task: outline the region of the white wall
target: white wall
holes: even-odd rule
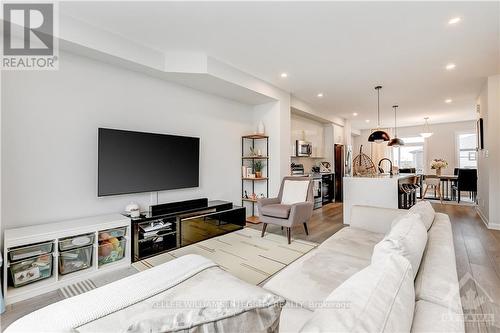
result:
[[[59,71],[15,71],[2,73],[2,189],[3,207],[2,214],[3,228],[48,222],[71,218],[121,211],[128,202],[134,200],[145,206],[150,205],[150,194],[127,195],[101,198],[97,198],[97,127],[109,127],[152,132],[197,136],[201,138],[200,188],[160,192],[160,202],[195,198],[205,196],[214,199],[223,199],[239,203],[240,193],[240,136],[254,131],[256,127],[252,107],[173,84],[138,73],[61,51]]]
[[[498,204],[500,200],[500,141],[497,136],[500,132],[500,75],[489,77],[479,96],[477,101],[480,106],[480,115],[483,119],[484,123],[484,150],[479,152],[478,161],[478,175],[479,179],[478,186],[478,210],[481,216],[490,228],[500,229],[500,208]]]
[[[460,122],[436,124],[431,124],[431,129],[434,134],[429,138],[425,140],[424,147],[424,159],[425,173],[432,173],[430,166],[431,161],[436,158],[442,158],[449,162],[449,168],[443,172],[446,174],[452,174],[455,167],[458,167],[458,160],[456,138],[457,134],[465,132],[475,132],[475,121]],[[372,146],[377,144],[367,142],[370,130],[362,130],[361,135],[354,138],[354,155],[358,155],[360,145],[363,144],[363,151],[370,156]],[[406,127],[398,128],[398,137],[408,137],[419,136],[423,126]],[[390,154],[390,148],[386,147],[387,154]],[[387,146],[383,142],[381,145]],[[373,162],[377,164],[378,160]]]

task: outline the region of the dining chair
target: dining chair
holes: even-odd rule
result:
[[[423,193],[422,199],[424,199],[427,192],[429,188],[434,189],[435,196],[439,195],[440,202],[443,203],[443,196],[441,186],[441,182],[440,178],[434,175],[426,175],[425,178],[424,182],[425,186],[424,195]]]
[[[460,203],[461,197],[461,191],[469,191],[470,198],[475,202],[477,194],[477,180],[478,178],[477,173],[477,169],[458,169],[458,177],[456,183],[452,187],[453,194],[457,197],[457,202]]]

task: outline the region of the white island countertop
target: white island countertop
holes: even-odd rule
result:
[[[343,178],[343,194],[344,224],[350,224],[350,215],[352,206],[357,205],[361,205],[397,209],[399,206],[399,182],[408,178],[416,176],[415,174],[399,174],[395,175],[383,174],[363,177],[355,176]]]

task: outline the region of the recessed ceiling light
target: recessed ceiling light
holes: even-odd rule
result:
[[[355,117],[358,116],[358,113],[354,112],[352,115]]]
[[[318,93],[317,96],[318,98],[322,98],[323,97],[323,93]]]
[[[288,76],[288,74],[284,72],[285,73],[281,73],[280,77],[281,75],[281,78],[287,78]]]
[[[446,98],[445,103],[449,103],[447,104],[452,103],[452,99],[447,99]]]
[[[455,69],[456,65],[454,63],[451,63],[447,64],[445,68],[448,70],[452,70]]]
[[[461,19],[460,17],[453,17],[455,18],[451,18],[448,22],[449,25],[453,25],[458,23],[462,20]]]
[[[365,122],[368,123],[371,121],[368,119],[366,119]]]

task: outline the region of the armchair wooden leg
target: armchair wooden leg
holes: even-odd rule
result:
[[[303,224],[305,231],[306,235],[309,235],[308,230],[307,224],[305,221]]]
[[[291,228],[289,227],[287,227],[287,236],[288,244],[291,244]]]
[[[267,223],[263,223],[262,230],[261,238],[262,237],[264,237],[267,226]]]

